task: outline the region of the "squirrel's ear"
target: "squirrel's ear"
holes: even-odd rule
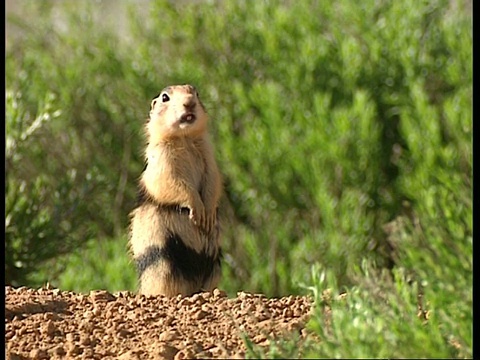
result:
[[[199,93],[196,87],[197,86],[191,85],[190,84],[191,90],[192,88],[194,94],[195,94],[197,98],[199,97]]]
[[[154,107],[158,99],[158,97],[154,98],[151,102],[150,112],[152,110],[153,110]]]
[[[154,107],[157,101],[161,94],[160,92],[159,94],[154,97],[151,102],[151,106],[150,110],[152,110]]]

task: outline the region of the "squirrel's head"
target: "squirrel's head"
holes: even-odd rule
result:
[[[152,100],[151,107],[147,124],[147,133],[152,141],[154,137],[160,139],[187,136],[197,136],[202,135],[206,128],[208,116],[199,98],[197,90],[192,85],[175,85],[164,88],[159,95]]]

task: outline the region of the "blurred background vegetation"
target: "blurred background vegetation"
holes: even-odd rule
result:
[[[221,287],[233,296],[241,290],[276,296],[291,294],[314,294],[318,315],[310,324],[323,341],[310,349],[315,357],[471,357],[472,336],[472,78],[472,2],[467,0],[401,1],[386,0],[344,1],[45,1],[7,1],[6,37],[5,284],[36,287],[48,282],[64,290],[87,292],[92,289],[135,290],[136,276],[127,251],[128,213],[133,209],[137,182],[143,166],[143,127],[152,97],[169,84],[192,83],[197,87],[211,118],[210,127],[226,189],[222,202],[224,262]],[[325,325],[322,310],[328,305],[337,318],[333,329]],[[347,302],[324,294],[349,293]],[[299,348],[284,346],[281,357]]]

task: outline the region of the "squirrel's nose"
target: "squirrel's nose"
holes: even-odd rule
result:
[[[186,110],[191,111],[193,111],[196,105],[196,102],[194,98],[192,97],[190,97],[186,99],[183,104]]]

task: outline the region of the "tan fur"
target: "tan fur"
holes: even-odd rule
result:
[[[207,128],[208,117],[195,89],[189,85],[167,87],[157,98],[152,101],[149,119],[146,125],[146,132],[148,143],[145,153],[147,166],[140,179],[140,186],[151,201],[138,206],[131,214],[130,237],[130,246],[134,259],[139,259],[148,247],[164,248],[166,235],[173,232],[182,239],[184,244],[198,253],[202,252],[213,257],[218,256],[220,247],[219,228],[217,221],[217,209],[222,191],[221,178],[214,156],[212,145],[208,137]],[[162,259],[141,273],[139,293],[152,295],[159,294],[170,296],[179,294],[188,295],[201,290],[210,290],[217,286],[220,276],[220,269],[216,265],[211,276],[200,284],[194,284],[174,276],[167,260]],[[181,214],[164,207],[177,205],[191,210],[189,215]],[[168,101],[161,101],[166,94]],[[196,120],[189,119],[189,115],[194,116]]]

